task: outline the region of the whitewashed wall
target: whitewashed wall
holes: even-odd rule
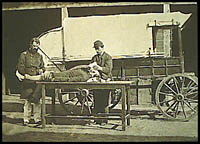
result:
[[[152,29],[147,27],[148,24],[153,24],[156,19],[157,24],[162,24],[166,22],[172,21],[180,23],[180,28],[188,20],[191,14],[185,14],[178,12],[174,12],[172,13],[159,13],[137,14],[127,14],[104,16],[99,16],[77,17],[69,17],[64,19],[64,45],[66,53],[66,58],[70,60],[79,59],[90,59],[95,53],[93,46],[93,42],[96,40],[100,40],[104,42],[105,48],[106,51],[115,58],[122,57],[120,56],[127,55],[131,56],[138,55],[145,55],[149,48],[152,47]],[[51,58],[56,57],[62,58],[62,48],[63,50],[61,30],[56,32],[51,32],[45,35],[40,38],[41,42],[41,47]]]

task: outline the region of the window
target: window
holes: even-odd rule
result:
[[[170,25],[166,26],[154,26],[152,27],[153,45],[153,50],[155,54],[164,56],[166,57],[177,56],[177,52],[178,46],[177,44],[178,40],[177,29],[178,27],[174,25]]]

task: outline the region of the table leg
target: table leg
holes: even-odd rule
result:
[[[55,98],[57,94],[56,95],[56,91],[55,89],[55,94],[52,95],[52,115],[55,115]]]
[[[52,100],[51,113],[52,116],[55,116],[55,99],[57,96],[57,89],[55,89],[55,92],[52,96]],[[55,119],[53,118],[51,122],[52,124],[55,123]]]
[[[136,83],[136,103],[138,106],[139,101],[138,103],[139,100],[138,97],[139,93],[138,84],[139,84],[139,80],[137,80]]]
[[[123,85],[122,90],[122,129],[124,132],[126,128],[125,117],[126,110],[125,109],[125,94],[126,96],[125,92],[125,88]]]
[[[46,122],[45,116],[46,114],[45,101],[45,85],[42,85],[42,128],[45,128]]]
[[[126,96],[127,108],[127,112],[128,116],[127,121],[127,125],[130,125],[130,95],[129,91],[130,93],[130,88],[127,88],[126,91]]]

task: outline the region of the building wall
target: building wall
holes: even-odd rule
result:
[[[54,28],[61,26],[61,9],[37,9],[33,10],[29,10],[7,11],[2,11],[2,31],[3,29],[2,38],[3,46],[2,52],[3,58],[2,67],[2,71],[5,73],[7,89],[10,88],[12,93],[19,93],[20,91],[19,81],[17,79],[15,75],[15,67],[17,63],[17,60],[21,52],[27,49],[29,45],[29,41],[33,36],[37,36],[43,32],[47,31]],[[187,22],[187,26],[183,31],[182,35],[183,41],[183,47],[185,58],[185,70],[188,71],[195,72],[198,76],[197,67],[197,9],[197,5],[175,5],[171,7],[171,12],[180,11],[184,13],[192,13],[192,18]],[[89,7],[79,8],[69,8],[69,17],[96,15],[126,14],[131,13],[131,14],[144,13],[158,13],[163,12],[163,5],[158,5],[154,6],[150,5],[148,6],[120,6],[98,7]]]

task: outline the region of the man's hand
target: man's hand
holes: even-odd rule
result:
[[[43,69],[38,69],[38,72],[40,76],[43,72]]]
[[[46,71],[46,72],[42,74],[43,78],[43,80],[51,80],[53,78],[52,75],[52,71]]]
[[[94,71],[95,70],[99,70],[102,71],[102,67],[98,65],[97,65],[93,66]]]

